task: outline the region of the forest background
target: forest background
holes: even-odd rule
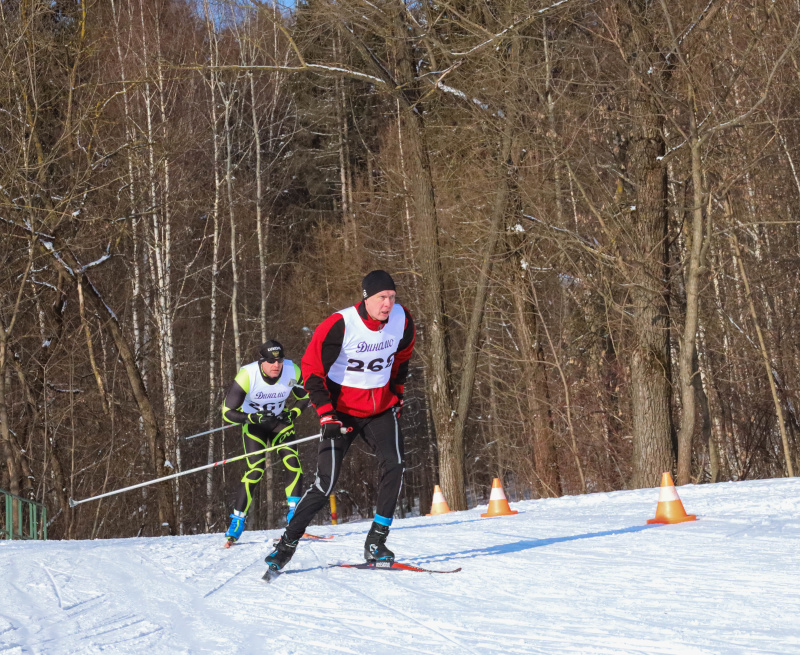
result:
[[[500,477],[512,500],[657,485],[662,471],[674,471],[680,484],[794,475],[799,459],[800,350],[797,343],[800,209],[800,3],[796,0],[500,0],[492,1],[311,0],[287,7],[255,0],[0,0],[0,488],[48,505],[51,538],[91,538],[223,530],[241,468],[238,463],[70,509],[68,498],[84,498],[241,453],[237,428],[186,441],[184,436],[221,426],[220,403],[239,366],[255,359],[258,344],[275,337],[298,362],[318,322],[358,300],[361,276],[376,267],[390,271],[419,328],[403,412],[407,469],[399,513],[428,509],[437,482],[454,510],[485,501],[493,477]],[[371,517],[376,483],[374,458],[363,445],[354,448],[336,490],[344,519]],[[260,486],[248,528],[276,527],[283,521],[283,493],[273,465]],[[315,433],[318,425],[311,409],[297,421],[298,436]],[[315,444],[300,449],[308,478],[314,474]]]

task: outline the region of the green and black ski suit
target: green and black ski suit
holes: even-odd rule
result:
[[[222,416],[226,422],[241,425],[245,453],[250,453],[294,439],[294,430],[290,414],[288,426],[278,418],[291,396],[295,401],[295,407],[301,411],[309,404],[308,395],[304,389],[300,367],[286,358],[280,377],[270,379],[264,375],[259,362],[253,362],[241,368],[229,390],[222,408]],[[246,514],[251,504],[254,488],[260,481],[266,468],[267,452],[245,458],[248,468],[241,480],[234,509]],[[296,498],[302,488],[303,475],[297,448],[289,446],[274,451],[283,462],[285,475],[285,492],[287,500]],[[248,415],[257,412],[271,412],[275,417],[273,424],[261,425],[248,423]]]

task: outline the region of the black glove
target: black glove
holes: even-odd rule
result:
[[[398,395],[398,403],[392,407],[395,417],[400,420],[401,415],[404,405],[404,400],[402,395]]]
[[[342,424],[335,415],[328,414],[320,417],[321,433],[321,439],[335,439],[341,437]]]
[[[281,413],[279,417],[282,422],[287,425],[293,424],[293,422],[296,418],[300,416],[301,411],[297,406],[292,408],[284,408]]]
[[[272,412],[263,410],[258,412],[247,414],[247,420],[248,424],[261,426],[269,430],[274,430],[279,424],[279,420]]]
[[[391,390],[397,398],[398,402],[392,408],[396,418],[399,419],[401,415],[404,405],[404,385],[396,384],[391,385]]]

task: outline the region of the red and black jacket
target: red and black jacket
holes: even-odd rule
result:
[[[398,403],[404,392],[404,385],[408,371],[408,362],[412,354],[415,341],[415,326],[408,310],[401,306],[405,313],[405,327],[393,363],[389,381],[385,386],[374,389],[363,389],[343,386],[328,378],[328,371],[338,358],[342,347],[345,329],[345,320],[338,312],[331,315],[318,326],[301,361],[301,369],[305,388],[320,417],[338,411],[355,417],[367,417],[377,415]],[[362,301],[356,305],[357,312],[367,328],[374,331],[381,329],[383,322],[370,318]]]

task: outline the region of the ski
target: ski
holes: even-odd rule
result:
[[[356,564],[350,564],[344,563],[327,565],[330,568],[340,567],[344,568],[367,569],[405,571],[428,573],[456,573],[462,571],[461,567],[449,570],[438,570],[428,569],[408,564],[397,562],[379,562],[368,562]],[[279,577],[283,575],[284,571],[269,566],[262,577],[263,582],[270,583]],[[288,571],[287,573],[291,573],[302,572],[304,569]]]
[[[316,535],[308,533],[304,533],[300,539],[301,541],[307,541],[332,540],[334,537],[334,535]],[[275,543],[280,542],[280,538],[274,538],[271,540]]]
[[[277,569],[272,567],[274,566],[269,566],[262,577],[262,581],[269,583],[279,577],[283,572]]]
[[[308,533],[304,533],[301,539],[306,540],[332,540],[334,537],[334,535],[316,535]]]
[[[334,537],[334,535],[316,535],[308,533],[304,533],[300,540],[305,541],[323,541],[332,540]],[[224,548],[228,549],[233,546],[240,543],[236,540],[232,539],[228,539],[224,544]],[[272,538],[271,542],[276,543],[280,541],[280,538]]]
[[[455,573],[461,571],[461,567],[449,570],[433,570],[398,562],[389,562],[375,561],[356,564],[340,564],[330,565],[333,567],[338,567],[362,569],[394,570],[399,571],[408,571],[430,573]]]

